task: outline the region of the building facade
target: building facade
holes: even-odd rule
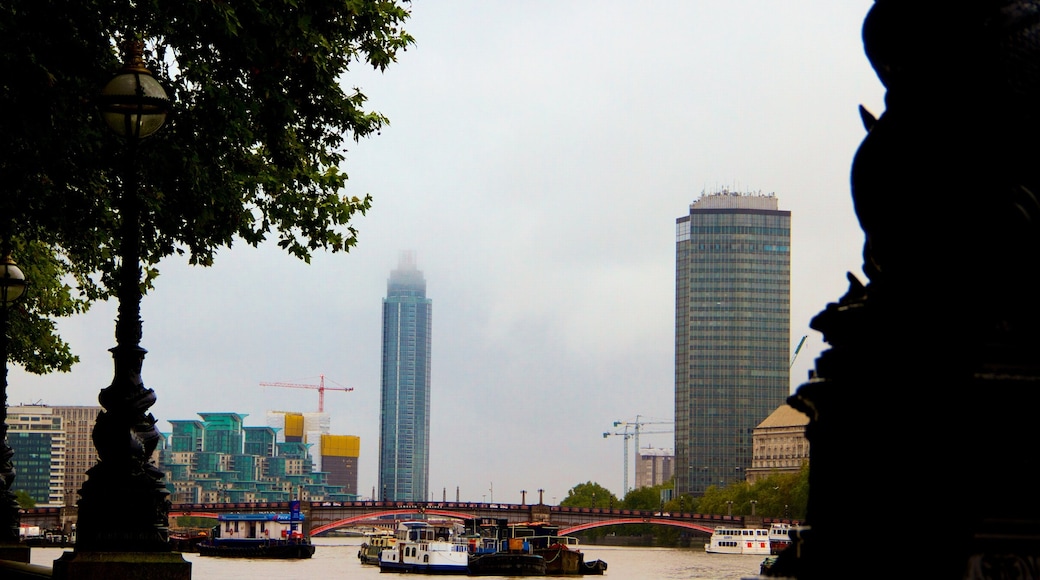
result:
[[[432,300],[426,297],[426,283],[422,273],[417,268],[414,252],[404,252],[401,257],[398,268],[392,271],[388,280],[386,297],[383,301],[381,403],[379,478],[379,499],[399,501],[424,501],[428,500],[431,362]]]
[[[86,471],[97,463],[98,458],[92,437],[94,425],[102,408],[98,406],[54,406],[52,411],[62,418],[62,423],[66,436],[64,491],[64,505],[69,506],[75,505],[78,500],[78,493],[87,479]]]
[[[704,195],[690,205],[688,214],[676,219],[675,436],[677,492],[700,496],[711,486],[723,486],[746,478],[745,471],[752,466],[753,430],[789,396],[790,308],[790,212],[779,210],[777,198],[771,194],[735,193],[725,189]]]
[[[166,435],[167,443],[161,450],[159,465],[166,475],[166,484],[174,503],[219,503],[224,502],[247,503],[299,500],[306,501],[356,501],[357,453],[353,458],[353,481],[348,481],[338,472],[335,479],[328,473],[314,469],[310,449],[316,445],[304,441],[304,421],[301,413],[268,412],[268,420],[278,416],[285,428],[244,425],[245,414],[229,412],[199,414],[203,420],[169,420],[173,432]],[[359,438],[353,437],[355,444],[352,449],[359,449]],[[331,436],[346,438],[353,436]]]
[[[14,489],[26,491],[41,507],[75,506],[79,491],[86,479],[86,471],[97,462],[97,455],[91,436],[98,413],[103,409],[99,406],[65,406],[24,405],[8,407],[8,442],[14,452],[12,460],[16,474]]]
[[[670,450],[646,447],[636,451],[636,465],[635,488],[649,487],[661,485],[667,482],[674,476],[674,453]]]
[[[356,436],[324,434],[320,439],[320,454],[324,471],[328,473],[328,484],[342,486],[345,492],[354,494],[358,494],[358,463],[360,452],[360,438]]]
[[[752,436],[753,442],[753,454],[752,465],[747,471],[747,481],[752,484],[775,473],[797,474],[805,463],[809,462],[809,442],[806,436],[806,430],[809,420],[808,416],[784,403],[779,407],[754,429]]]

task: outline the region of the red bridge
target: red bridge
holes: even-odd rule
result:
[[[593,528],[625,524],[651,524],[678,527],[709,535],[716,526],[724,525],[735,526],[768,524],[774,520],[758,517],[603,508],[584,508],[553,506],[542,504],[516,504],[460,502],[414,502],[368,501],[327,502],[304,502],[305,523],[311,535],[318,536],[331,530],[383,523],[385,527],[396,527],[396,521],[430,516],[465,519],[482,518],[506,519],[510,523],[547,522],[560,527],[560,534],[569,534]],[[240,512],[288,511],[288,502],[252,503],[173,504],[170,510],[171,520],[179,516],[216,517],[218,513]]]

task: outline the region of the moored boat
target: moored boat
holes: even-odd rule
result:
[[[394,546],[396,540],[393,532],[375,532],[367,535],[366,540],[361,545],[358,553],[358,557],[362,564],[373,565],[379,566],[379,555],[383,549]]]
[[[513,537],[521,538],[530,545],[533,553],[542,556],[545,561],[547,575],[602,575],[607,569],[607,563],[600,559],[585,561],[585,555],[579,547],[579,540],[574,536],[558,535],[559,527],[545,523],[531,523],[513,526]]]
[[[189,528],[185,529],[170,530],[168,536],[168,540],[172,551],[186,553],[198,553],[198,544],[208,539],[211,530],[208,528]]]
[[[472,576],[544,576],[547,572],[545,560],[541,555],[534,554],[531,544],[523,538],[511,537],[512,528],[505,519],[488,519],[481,520],[472,536],[467,536],[470,551],[468,573]]]
[[[433,574],[459,574],[464,575],[468,573],[469,548],[463,536],[461,524],[445,522],[439,523],[424,521],[406,521],[399,524],[395,537],[394,546],[385,548],[380,552],[379,563],[380,572],[395,572]]]
[[[727,554],[753,554],[770,555],[771,553],[769,529],[756,527],[744,528],[718,527],[714,531],[705,547],[706,553]]]
[[[298,530],[304,517],[298,511],[290,513],[235,513],[218,515],[218,525],[213,528],[210,537],[196,544],[199,556],[242,558],[286,559],[308,559],[315,553],[315,546]]]

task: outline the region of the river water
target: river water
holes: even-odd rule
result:
[[[605,561],[608,567],[603,580],[740,580],[757,576],[764,555],[746,555],[706,554],[702,548],[661,548],[602,546],[583,544],[581,548],[587,561],[598,559]],[[184,553],[185,559],[192,562],[192,580],[307,580],[372,579],[391,580],[397,575],[413,579],[417,576],[380,573],[378,566],[362,565],[356,556],[363,538],[350,537],[346,538],[315,538],[316,552],[310,560],[257,560],[202,557],[194,553]],[[49,567],[65,551],[60,548],[31,548],[31,563]],[[505,577],[482,577],[491,580]]]

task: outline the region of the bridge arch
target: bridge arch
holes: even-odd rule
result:
[[[433,509],[417,510],[413,512],[396,509],[362,514],[342,519],[336,521],[311,528],[310,533],[312,536],[319,535],[330,530],[357,522],[375,519],[385,516],[408,516],[433,515],[464,520],[469,519],[475,519],[477,516],[473,514],[440,509]]]
[[[709,535],[713,533],[714,528],[699,524],[659,518],[619,518],[619,519],[590,522],[577,525],[558,530],[560,535],[568,535],[590,529],[625,524],[651,524],[678,527],[703,532]]]

